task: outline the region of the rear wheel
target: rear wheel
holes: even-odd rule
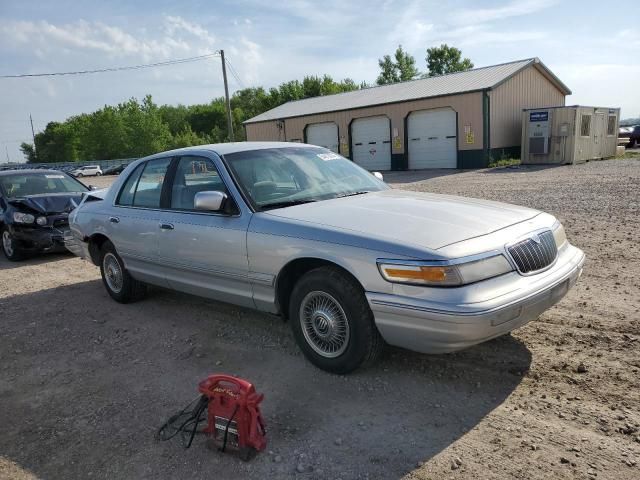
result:
[[[103,283],[109,294],[113,299],[120,303],[128,303],[133,302],[142,298],[146,292],[147,288],[145,284],[133,278],[126,269],[122,260],[111,242],[106,241],[101,248],[101,256],[100,267]]]
[[[0,229],[0,234],[2,238],[2,249],[5,256],[8,260],[13,261],[19,261],[23,259],[25,255],[23,250],[19,246],[17,242],[7,227],[5,226]]]
[[[346,374],[361,366],[374,363],[381,353],[384,343],[375,325],[373,317],[361,286],[353,279],[335,267],[322,267],[313,270],[304,275],[295,286],[291,298],[289,316],[294,335],[299,346],[305,355],[313,364],[322,369],[336,374]]]
[[[102,175],[99,171],[98,173],[97,171],[96,176],[101,176]]]

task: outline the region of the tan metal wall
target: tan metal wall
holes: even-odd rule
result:
[[[532,65],[489,92],[490,102],[490,145],[492,149],[519,146],[521,141],[522,125],[522,110],[526,108],[539,108],[565,105],[565,95],[533,65]]]
[[[270,121],[268,122],[254,123],[245,125],[246,133],[246,139],[249,141],[285,141],[283,128],[278,128],[278,123],[275,121]]]
[[[304,141],[304,126],[314,123],[329,122],[335,122],[338,126],[340,145],[340,151],[343,155],[348,156],[349,142],[349,124],[353,119],[372,116],[385,115],[391,120],[392,146],[392,154],[403,154],[405,150],[405,118],[411,111],[446,107],[450,107],[458,113],[458,150],[469,150],[482,149],[483,128],[482,109],[482,92],[468,93],[421,100],[329,113],[311,115],[285,119],[283,130],[277,128],[277,121],[260,122],[246,125],[247,140],[271,140]],[[464,128],[468,126],[469,136]]]
[[[591,160],[615,156],[616,151],[620,112],[619,108],[589,107],[579,107],[572,106],[561,108],[549,109],[551,117],[551,135],[548,155],[530,155],[528,149],[528,140],[527,121],[528,111],[522,112],[521,119],[523,124],[521,144],[522,144],[521,156],[523,164],[563,164],[580,163]],[[581,136],[581,118],[583,114],[591,116],[590,135],[586,136]],[[607,135],[608,119],[609,115],[615,116],[613,135]],[[567,124],[568,136],[560,135],[561,124]]]

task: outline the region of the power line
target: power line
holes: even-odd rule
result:
[[[141,69],[178,64],[199,61],[220,55],[218,51],[208,54],[192,57],[165,61],[148,64],[135,65],[131,66],[115,67],[101,69],[60,72],[47,73],[29,74],[0,75],[0,78],[17,78],[36,77],[57,76],[76,75],[100,73]]]
[[[241,88],[245,88],[244,84],[243,83],[239,77],[235,69],[231,63],[227,58],[226,60],[226,64],[228,65],[231,72],[237,82]]]

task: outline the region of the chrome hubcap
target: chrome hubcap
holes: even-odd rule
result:
[[[104,256],[103,263],[103,269],[106,282],[109,287],[114,293],[118,293],[122,290],[123,282],[123,275],[121,266],[116,257],[112,253],[108,253]]]
[[[349,325],[345,312],[335,298],[325,292],[313,291],[305,296],[300,307],[299,315],[304,337],[313,350],[320,355],[327,358],[334,358],[340,356],[347,348],[350,334]]]
[[[14,252],[12,239],[8,231],[4,231],[2,236],[2,240],[4,251],[6,252],[7,256],[12,256]]]

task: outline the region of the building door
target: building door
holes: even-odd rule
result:
[[[593,148],[593,158],[600,158],[604,157],[604,132],[607,127],[605,123],[605,115],[601,113],[596,113],[595,118],[595,123],[592,130],[594,143]]]
[[[338,137],[338,128],[336,124],[332,122],[326,123],[309,124],[306,129],[306,143],[323,147],[333,151],[333,152],[338,153],[339,144]]]
[[[417,111],[410,114],[407,121],[408,137],[408,159],[409,169],[444,168],[457,168],[457,147],[456,112],[448,108],[438,109]]]
[[[353,159],[355,163],[368,170],[391,170],[391,159],[390,120],[385,116],[378,116],[376,117],[362,118],[354,120],[351,126],[351,130],[353,153]]]

